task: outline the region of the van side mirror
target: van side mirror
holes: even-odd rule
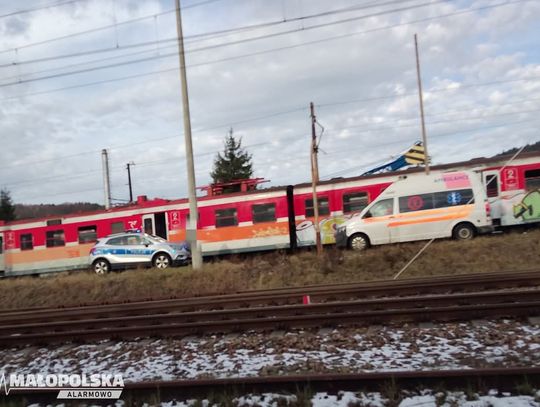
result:
[[[372,216],[371,212],[369,211],[365,213],[363,217],[364,218],[371,218]]]

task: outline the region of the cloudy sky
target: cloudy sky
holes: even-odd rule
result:
[[[392,158],[421,138],[413,34],[418,34],[430,155],[435,164],[491,155],[540,140],[540,0],[182,0],[197,186],[209,184],[213,160],[230,128],[252,155],[256,176],[271,180],[267,185],[283,185],[310,180],[310,136],[309,102],[314,102],[318,121],[323,128],[319,160],[321,178],[353,176]],[[186,172],[175,22],[174,0],[27,0],[23,2],[0,0],[0,187],[9,190],[15,203],[104,202],[100,151],[107,148],[110,158],[112,197],[119,203],[128,198],[126,163],[131,162],[134,194],[175,199],[186,196]]]

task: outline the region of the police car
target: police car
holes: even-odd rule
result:
[[[151,266],[161,269],[165,269],[171,266],[186,265],[190,263],[191,257],[189,246],[186,242],[178,243],[168,242],[160,237],[146,234],[136,230],[110,235],[107,237],[98,240],[90,252],[90,263],[93,270],[98,274],[105,274],[114,269],[130,268],[140,266]]]

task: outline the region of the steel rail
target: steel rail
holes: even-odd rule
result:
[[[171,322],[159,325],[142,325],[118,326],[106,328],[65,330],[59,332],[47,331],[32,333],[19,333],[0,336],[0,345],[8,346],[32,343],[38,344],[69,341],[82,341],[104,339],[122,339],[146,337],[181,336],[205,333],[220,333],[253,330],[267,330],[291,328],[307,328],[327,326],[350,325],[354,326],[395,322],[450,321],[491,317],[519,317],[535,315],[540,315],[540,299],[518,302],[513,297],[512,302],[503,302],[469,305],[435,306],[416,308],[395,308],[379,310],[355,311],[336,313],[316,313],[305,315],[289,315],[281,316],[269,315],[253,318],[181,322]]]
[[[484,391],[495,388],[500,392],[508,392],[519,394],[520,386],[526,385],[536,387],[540,386],[540,367],[498,367],[488,368],[453,370],[395,371],[345,373],[334,373],[268,376],[195,379],[183,379],[159,381],[127,382],[122,393],[121,399],[143,401],[158,400],[162,402],[173,400],[185,400],[191,398],[205,398],[218,394],[232,398],[248,394],[274,393],[278,395],[291,394],[306,394],[324,391],[335,394],[340,391],[380,391],[385,388],[391,388],[399,390],[416,390],[420,388],[430,388],[434,389]],[[9,396],[0,396],[0,401],[15,403],[23,400],[27,403],[49,403],[55,401],[58,390],[49,389],[27,391],[12,389]]]
[[[28,323],[17,323],[9,325],[0,325],[0,336],[41,332],[56,332],[70,330],[114,328],[135,325],[141,328],[146,326],[152,328],[158,325],[181,323],[262,318],[272,318],[285,316],[319,314],[331,314],[336,315],[350,312],[363,311],[386,310],[423,308],[428,311],[435,303],[438,307],[455,305],[496,304],[502,303],[507,304],[540,301],[540,289],[528,290],[492,291],[476,293],[468,293],[373,299],[351,301],[329,302],[306,305],[292,305],[219,310],[192,312],[175,312],[132,316],[110,317],[74,320],[58,319],[50,322]]]
[[[309,295],[312,302],[333,301],[344,299],[362,298],[378,296],[405,295],[424,293],[460,292],[491,288],[535,286],[540,285],[540,272],[525,272],[512,275],[497,273],[470,275],[466,277],[450,277],[427,279],[415,279],[396,281],[383,281],[354,284],[340,284],[336,286],[318,285],[310,288],[298,287],[276,290],[248,292],[238,294],[138,302],[80,307],[36,309],[28,311],[8,311],[0,313],[0,324],[26,323],[50,321],[61,317],[67,319],[87,319],[93,316],[101,317],[146,315],[150,313],[185,312],[201,310],[224,309],[239,307],[252,307],[260,305],[300,304],[304,295]]]

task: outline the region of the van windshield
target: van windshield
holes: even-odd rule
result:
[[[373,205],[370,209],[364,216],[364,218],[375,217],[385,216],[393,214],[393,198],[385,199],[378,202]]]

